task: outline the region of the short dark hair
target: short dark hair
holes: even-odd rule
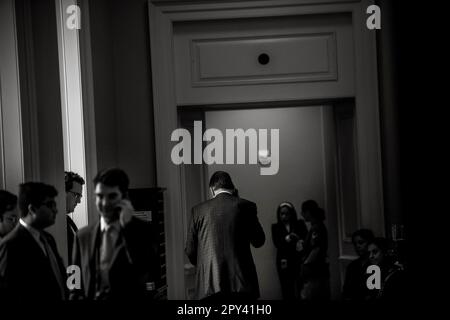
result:
[[[230,176],[227,172],[221,171],[217,171],[211,176],[210,180],[209,187],[215,190],[222,188],[225,189],[234,190],[235,188]]]
[[[317,220],[324,221],[326,217],[324,209],[319,207],[314,210],[311,211],[311,216],[315,218]]]
[[[65,190],[66,192],[70,191],[73,187],[73,182],[76,182],[80,184],[80,185],[84,185],[85,184],[85,180],[78,174],[74,172],[70,171],[65,171]]]
[[[309,212],[312,218],[316,220],[324,221],[325,219],[325,213],[324,209],[320,208],[316,201],[309,199],[311,200],[307,200],[302,203],[302,212]]]
[[[8,211],[12,210],[16,207],[17,203],[17,196],[5,190],[0,190],[0,217],[2,217],[5,212]]]
[[[375,237],[373,232],[369,229],[363,229],[365,228],[357,230],[352,234],[352,242],[354,243],[356,237],[360,237],[369,243],[373,241]]]
[[[315,200],[307,200],[303,202],[301,207],[302,211],[303,212],[310,211],[310,212],[318,208],[320,208]]]
[[[28,182],[19,185],[19,195],[18,199],[21,218],[28,215],[28,207],[30,204],[37,207],[42,204],[46,197],[50,197],[53,198],[57,196],[58,192],[53,186],[39,182]]]
[[[107,186],[112,187],[118,186],[123,195],[127,194],[129,186],[129,180],[128,176],[125,171],[119,168],[109,168],[98,172],[93,181],[95,187],[99,182]]]

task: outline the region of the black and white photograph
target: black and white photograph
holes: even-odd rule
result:
[[[410,237],[403,176],[405,135],[404,94],[399,85],[409,75],[403,66],[406,14],[400,1],[342,0],[177,0],[0,0],[0,301],[28,300],[71,303],[131,302],[146,305],[171,303],[167,313],[177,319],[219,317],[270,316],[281,303],[291,310],[305,306],[400,303],[408,299]]]

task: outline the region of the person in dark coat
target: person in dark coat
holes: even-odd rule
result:
[[[324,223],[325,217],[325,211],[313,200],[308,200],[302,203],[302,214],[306,221],[310,222],[311,226],[306,237],[302,251],[303,259],[301,267],[301,276],[303,284],[301,294],[301,299],[309,301],[326,301],[330,299],[330,278],[328,256],[328,233]]]
[[[86,184],[84,180],[81,176],[76,173],[69,171],[65,171],[65,180],[66,202],[66,222],[67,232],[68,254],[68,264],[71,265],[72,251],[74,243],[74,239],[77,231],[78,231],[78,227],[70,216],[71,213],[73,213],[77,205],[81,202],[83,185]]]
[[[302,244],[306,237],[307,231],[307,227],[303,219],[298,220],[296,210],[292,203],[288,202],[282,202],[277,209],[277,223],[272,225],[272,237],[274,245],[277,249],[276,260],[276,265],[280,281],[283,299],[288,300],[299,298],[300,288],[299,278],[300,262],[301,257],[298,249]]]
[[[368,290],[366,282],[367,278],[367,268],[370,264],[369,261],[368,244],[372,242],[375,238],[373,232],[368,229],[359,229],[352,234],[352,242],[358,257],[358,258],[349,263],[346,269],[346,274],[343,289],[343,296],[345,300],[354,301],[360,301],[365,299],[368,294]]]
[[[18,301],[29,301],[44,300],[48,301],[63,300],[67,297],[66,282],[66,273],[63,261],[58,252],[55,240],[52,235],[43,230],[54,224],[57,212],[56,203],[54,199],[57,195],[57,191],[53,186],[36,182],[28,182],[20,185],[19,195],[18,199],[21,217],[17,226],[0,242],[0,298],[6,298]]]
[[[101,217],[99,222],[82,228],[76,234],[72,263],[80,267],[82,280],[80,288],[72,288],[71,295],[72,300],[84,299],[93,300],[141,300],[147,297],[147,284],[158,278],[159,263],[156,249],[152,243],[152,230],[150,224],[133,216],[134,210],[132,205],[127,196],[129,183],[129,178],[123,170],[116,168],[98,172],[94,180],[96,199],[96,205]]]
[[[10,232],[12,231],[17,224],[18,220],[17,196],[5,190],[0,190],[0,241]]]
[[[399,301],[405,299],[406,302],[410,292],[407,274],[404,266],[397,261],[395,256],[391,253],[392,245],[390,240],[381,237],[377,237],[368,244],[368,251],[370,264],[378,266],[380,269],[381,283],[381,289],[371,289],[365,300]]]
[[[235,187],[228,173],[221,171],[216,171],[211,177],[209,187],[214,198],[193,207],[185,251],[190,261],[196,268],[196,298],[210,301],[232,299],[256,299],[260,296],[257,274],[250,247],[251,244],[257,249],[265,243],[265,235],[257,217],[257,208],[255,203],[238,197],[234,191]]]

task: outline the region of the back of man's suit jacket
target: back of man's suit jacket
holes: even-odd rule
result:
[[[250,248],[250,243],[255,247],[261,247],[265,241],[265,234],[257,218],[257,211],[255,203],[237,197],[226,193],[221,193],[214,198],[196,206],[192,210],[192,217],[186,245],[186,253],[192,264],[196,265],[196,278],[197,298],[201,299],[216,293],[246,293],[256,298],[260,296],[256,270]]]

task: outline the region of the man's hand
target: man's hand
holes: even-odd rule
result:
[[[121,212],[119,218],[121,226],[124,227],[130,222],[134,213],[134,209],[131,203],[128,199],[122,199],[117,206],[121,208]]]

